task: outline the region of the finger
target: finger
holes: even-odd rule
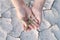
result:
[[[30,15],[30,19],[38,24],[35,18],[31,16]]]
[[[39,26],[37,23],[33,22],[33,24],[35,27],[35,29],[40,27]]]
[[[29,26],[26,30],[26,31],[30,31],[31,29]]]
[[[33,25],[32,28],[32,29],[36,29],[36,25],[34,24],[30,24]]]
[[[28,25],[28,27],[24,25],[23,26],[25,31],[31,30],[31,29]]]
[[[39,25],[39,21],[38,23],[34,18],[33,20],[34,22]]]
[[[32,15],[31,17],[30,15],[31,20],[32,20],[34,25],[36,25],[37,29],[39,24],[40,26],[40,23],[35,20],[37,19],[32,18]],[[39,20],[38,19],[38,21],[39,21]]]
[[[39,24],[39,19],[38,21],[37,17],[34,17],[34,21],[38,24]]]
[[[37,17],[34,18],[36,19],[32,19],[39,25],[40,24],[40,20],[41,20],[39,16],[39,18]]]
[[[33,25],[31,24],[28,26],[32,29],[35,29]]]
[[[34,24],[32,24],[34,27],[34,29],[39,29],[39,26]]]
[[[23,27],[24,29],[27,25],[26,22],[22,21]]]
[[[32,29],[36,29],[36,28],[38,25],[34,22],[32,23],[28,26]]]
[[[31,18],[33,24],[34,23],[36,24],[39,25],[37,21],[36,23],[36,20]]]
[[[39,27],[40,24],[36,24],[38,23],[33,20],[33,23],[31,24],[34,24],[36,28],[40,28]]]
[[[24,30],[26,30],[26,26],[24,24],[23,26]]]

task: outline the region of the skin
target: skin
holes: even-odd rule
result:
[[[24,21],[22,22],[24,30],[29,31],[33,29],[39,29],[40,23],[41,25],[42,15],[42,10],[45,0],[37,0],[39,1],[35,0],[34,0],[33,7],[31,8],[27,7],[23,0],[11,0],[13,5],[14,5],[14,6],[16,10],[16,14],[18,19]]]

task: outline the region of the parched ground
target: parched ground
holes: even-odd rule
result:
[[[21,23],[17,18],[16,15],[16,11],[10,0],[0,0],[0,40],[60,40],[60,0],[46,0],[45,4],[43,8],[42,22],[39,30],[32,30],[29,32],[27,32],[23,31],[23,29]],[[31,0],[25,0],[26,2],[27,4],[28,2],[29,1]]]

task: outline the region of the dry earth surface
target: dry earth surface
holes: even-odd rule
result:
[[[23,31],[22,25],[21,24],[17,18],[16,17],[16,11],[14,7],[11,2],[11,0],[0,0],[0,40],[60,40],[60,7],[59,3],[60,5],[60,0],[46,0],[45,4],[43,8],[42,22],[39,30],[32,30],[29,32],[27,32]],[[30,0],[25,0],[27,4]],[[33,1],[32,0],[32,2],[33,2]]]

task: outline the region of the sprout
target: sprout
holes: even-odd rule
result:
[[[25,22],[26,22],[27,25],[26,30],[28,29],[30,24],[32,24],[34,22],[31,20],[31,18],[29,18],[26,20],[23,18],[22,20]],[[27,22],[26,21],[27,21]]]

